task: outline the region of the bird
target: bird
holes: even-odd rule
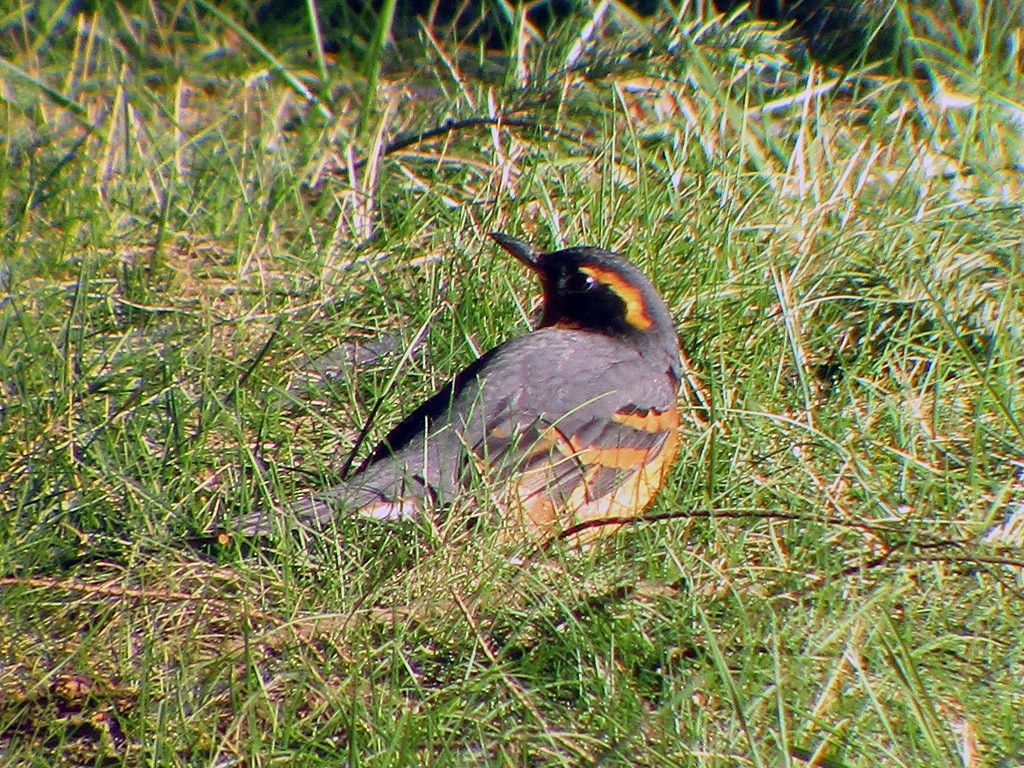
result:
[[[278,526],[325,528],[342,513],[389,521],[414,519],[429,510],[445,509],[467,494],[487,494],[499,513],[502,538],[547,543],[556,538],[569,538],[577,545],[587,544],[642,514],[661,488],[678,453],[680,415],[678,400],[682,369],[679,339],[668,307],[648,277],[621,254],[592,247],[572,247],[545,253],[510,235],[492,232],[492,239],[539,278],[543,292],[540,322],[535,330],[513,337],[482,355],[403,419],[381,441],[352,476],[336,485],[297,497],[282,506],[289,515]],[[272,510],[257,510],[240,521],[236,531],[247,537],[267,535],[276,530]]]

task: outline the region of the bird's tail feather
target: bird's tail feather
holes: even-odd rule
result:
[[[238,521],[235,531],[243,537],[269,536],[277,526],[286,529],[297,527],[326,528],[339,515],[354,514],[374,519],[392,521],[411,519],[419,514],[425,500],[435,494],[420,477],[397,471],[391,462],[382,462],[378,469],[373,465],[352,479],[315,493],[301,495],[279,505],[279,509],[258,509]],[[280,519],[275,526],[275,517]]]

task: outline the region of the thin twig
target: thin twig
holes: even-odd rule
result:
[[[578,137],[560,129],[544,125],[534,120],[522,118],[511,118],[498,116],[468,118],[461,120],[448,119],[440,126],[417,133],[400,136],[385,145],[380,156],[385,157],[415,145],[445,136],[455,131],[482,126],[503,126],[535,129],[579,144],[593,151],[594,147],[583,141]],[[355,162],[354,166],[356,170],[360,170],[370,161],[364,158]],[[331,171],[336,174],[343,172],[338,169]]]
[[[111,584],[89,584],[84,582],[46,577],[30,577],[6,576],[0,578],[0,587],[22,587],[79,593],[99,598],[119,598],[151,603],[183,603],[200,601],[206,604],[215,604],[235,613],[239,613],[239,600],[212,595],[170,590],[157,590],[128,587]],[[249,608],[244,615],[265,621],[280,621],[263,612]]]
[[[608,526],[618,526],[678,519],[759,519],[819,523],[861,530],[879,540],[886,550],[879,556],[842,570],[839,575],[848,576],[853,575],[862,570],[875,568],[885,564],[898,554],[931,550],[957,549],[964,550],[973,542],[968,539],[939,539],[928,541],[910,539],[893,542],[885,540],[882,534],[899,535],[902,531],[891,525],[874,525],[834,516],[814,516],[780,512],[767,513],[741,509],[695,509],[686,511],[651,514],[632,517],[613,517],[586,521],[570,527],[560,533],[556,539],[547,542],[539,550],[546,551],[557,539],[569,539],[586,530]],[[1024,570],[1024,560],[1004,557],[967,555],[959,556],[923,554],[912,558],[916,562],[942,562],[983,565],[1001,565]]]

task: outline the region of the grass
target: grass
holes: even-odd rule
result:
[[[437,33],[382,50],[380,62],[337,62],[321,77],[323,58],[296,47],[262,53],[204,3],[80,15],[10,10],[3,22],[4,149],[0,319],[0,765],[422,765],[1013,765],[1022,758],[1022,389],[1021,66],[1018,30],[959,29],[960,47],[932,42],[921,79],[793,64],[788,42],[766,27],[692,13],[641,21],[618,7],[567,23],[545,44],[521,25],[508,57]],[[336,478],[376,401],[370,441],[480,352],[527,328],[536,285],[483,235],[501,229],[546,247],[585,243],[622,250],[653,276],[673,310],[691,365],[681,457],[651,517],[587,551],[500,548],[493,525],[467,531],[459,511],[403,528],[340,520],[337,535],[272,542],[252,550],[190,546],[188,540],[264,502]]]

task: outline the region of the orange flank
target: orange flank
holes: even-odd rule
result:
[[[559,462],[524,473],[513,487],[508,506],[519,509],[528,534],[546,539],[579,525],[609,519],[609,525],[589,527],[574,533],[571,538],[575,544],[588,543],[621,527],[621,523],[611,522],[638,517],[654,499],[677,455],[679,447],[679,414],[675,409],[662,412],[652,408],[617,413],[613,418],[616,422],[651,435],[652,445],[648,448],[616,446],[581,445],[574,439],[568,438],[555,428],[550,428],[535,449],[560,453],[563,461],[575,462],[583,472],[564,504],[559,505],[547,492],[552,470],[564,465]],[[624,480],[609,494],[594,498],[591,491],[600,471],[625,471]]]

